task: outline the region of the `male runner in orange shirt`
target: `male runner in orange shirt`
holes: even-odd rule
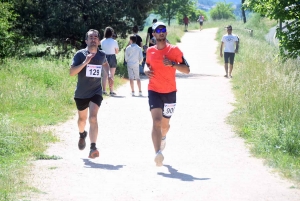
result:
[[[152,139],[156,155],[155,158],[156,166],[162,166],[164,158],[162,152],[166,144],[166,135],[170,127],[169,122],[176,105],[176,83],[175,78],[176,70],[188,74],[190,71],[189,66],[183,57],[183,54],[178,47],[167,43],[166,40],[167,32],[165,23],[157,22],[152,26],[153,34],[157,41],[156,45],[148,48],[147,51],[146,61],[147,67],[144,68],[144,73],[149,77],[148,92],[149,104],[153,122],[152,135]]]

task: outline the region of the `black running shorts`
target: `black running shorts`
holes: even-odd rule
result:
[[[148,98],[150,109],[150,110],[156,108],[160,108],[162,109],[163,117],[166,118],[171,118],[172,115],[174,111],[176,103],[176,91],[168,93],[160,93],[153,91],[149,90],[148,93]],[[166,107],[166,103],[167,104],[173,105],[170,107]],[[170,109],[170,113],[169,111]]]
[[[93,97],[85,99],[74,98],[74,99],[76,103],[77,109],[80,111],[84,110],[89,107],[89,103],[92,102],[99,106],[99,108],[102,102],[103,98],[101,95],[96,94],[96,95],[93,96]]]
[[[225,63],[226,63],[230,63],[232,66],[234,62],[235,53],[228,52],[224,52],[224,59]],[[229,62],[228,61],[229,59]]]

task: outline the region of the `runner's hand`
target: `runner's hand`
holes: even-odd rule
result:
[[[96,54],[95,53],[91,53],[87,55],[85,61],[85,62],[89,63],[91,60]]]
[[[165,66],[172,66],[172,62],[167,58],[164,56],[163,57],[163,62]]]
[[[152,78],[154,75],[153,71],[149,69],[149,70],[144,71],[145,75],[149,77],[150,78]]]

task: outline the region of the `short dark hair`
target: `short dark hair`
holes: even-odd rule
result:
[[[131,35],[130,38],[130,40],[133,42],[131,43],[136,43],[137,37],[135,35]]]
[[[114,32],[113,28],[109,27],[106,27],[104,31],[104,36],[105,38],[109,38],[112,37],[112,36]]]
[[[226,28],[230,30],[232,29],[232,26],[230,25],[229,24]]]
[[[156,23],[157,21],[157,19],[153,19],[153,23]]]
[[[100,39],[100,35],[98,30],[94,29],[90,29],[87,33],[86,31],[85,40],[89,39],[88,38],[88,33],[91,32],[96,32],[98,36],[99,40]]]
[[[136,24],[132,29],[133,32],[136,33],[138,32],[138,26]]]

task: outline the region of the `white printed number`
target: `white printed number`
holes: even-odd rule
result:
[[[86,75],[87,77],[91,77],[100,78],[101,77],[101,73],[102,65],[96,65],[88,64],[86,68]]]
[[[177,103],[166,103],[164,104],[164,108],[163,112],[164,116],[169,117],[171,117],[174,112],[176,104]]]

